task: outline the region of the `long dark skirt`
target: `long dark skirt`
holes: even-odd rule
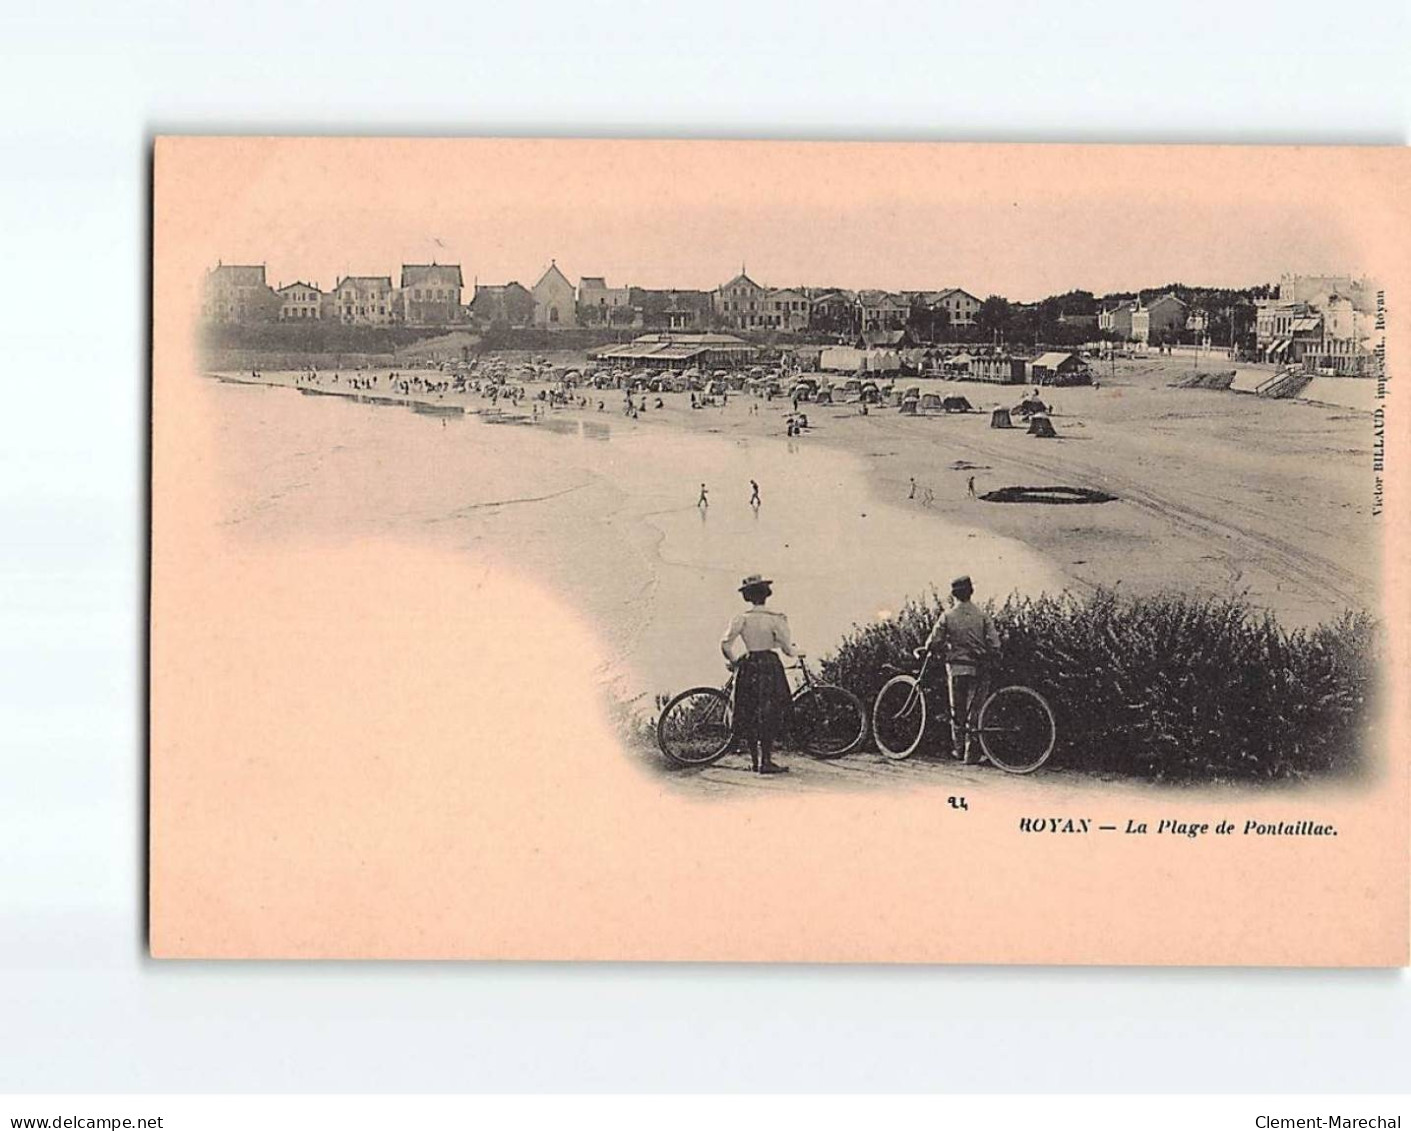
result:
[[[737,666],[734,690],[734,732],[737,737],[748,742],[756,741],[771,742],[779,730],[788,725],[791,702],[791,689],[781,660],[773,650],[746,653]]]

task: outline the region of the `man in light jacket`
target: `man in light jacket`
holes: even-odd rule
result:
[[[978,749],[972,759],[972,735],[978,723],[977,715],[989,691],[991,665],[1000,653],[1000,640],[992,618],[972,602],[973,586],[970,576],[966,575],[954,579],[951,584],[952,606],[941,615],[928,637],[923,651],[942,654],[946,664],[951,709],[952,753],[967,764],[984,760]]]

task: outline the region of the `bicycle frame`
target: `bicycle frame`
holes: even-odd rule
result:
[[[924,680],[931,663],[933,653],[928,651],[914,673],[889,665],[900,674],[911,674],[915,682],[911,693],[901,710],[905,711],[910,710],[914,701],[914,696],[925,698]],[[960,720],[956,718],[953,703],[948,702],[946,719],[953,726],[959,725],[960,733],[967,737],[977,736],[981,733],[1000,733],[1002,728],[990,728],[970,727],[968,719]],[[989,692],[987,696],[997,690],[997,665],[991,665]]]

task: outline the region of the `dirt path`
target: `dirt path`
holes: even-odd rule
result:
[[[1019,788],[1031,786],[1050,790],[1056,782],[1092,781],[1090,777],[1055,768],[1027,776],[1010,775],[990,765],[964,765],[947,757],[915,757],[897,762],[871,752],[859,752],[837,760],[819,760],[803,754],[784,751],[776,759],[789,767],[789,774],[760,775],[751,771],[746,757],[731,754],[714,765],[697,770],[663,770],[658,763],[652,767],[672,784],[688,792],[726,797],[743,792],[825,792],[908,787],[936,790],[939,804],[945,804],[945,797],[988,788],[998,783]],[[646,759],[661,758],[653,752],[646,752]]]

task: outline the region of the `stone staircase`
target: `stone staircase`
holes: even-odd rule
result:
[[[1255,390],[1257,395],[1276,399],[1288,399],[1296,396],[1304,390],[1312,380],[1312,375],[1302,370],[1289,369],[1277,373],[1258,385]]]

